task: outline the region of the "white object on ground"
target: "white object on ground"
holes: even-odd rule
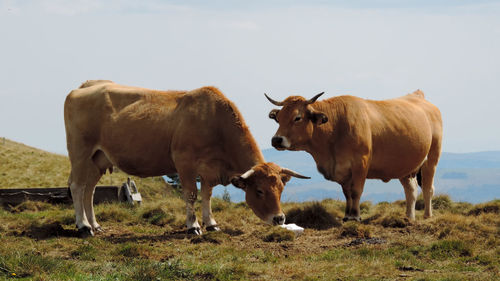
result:
[[[281,227],[294,232],[297,237],[304,233],[304,228],[300,227],[293,223],[290,224],[288,224],[278,225]]]

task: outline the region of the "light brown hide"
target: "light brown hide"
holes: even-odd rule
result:
[[[275,164],[266,163],[236,106],[214,87],[205,87],[190,91],[160,91],[120,85],[107,80],[94,80],[86,82],[78,89],[72,91],[66,98],[64,110],[68,152],[72,167],[69,182],[74,201],[77,225],[78,229],[88,229],[91,236],[93,230],[99,230],[100,226],[95,219],[92,202],[95,185],[103,174],[114,166],[131,175],[146,177],[178,173],[183,187],[184,198],[187,204],[187,228],[200,228],[195,215],[193,206],[197,196],[196,177],[201,177],[203,208],[203,221],[207,227],[215,227],[216,223],[212,216],[210,205],[210,199],[213,186],[219,184],[228,185],[232,179],[252,168],[266,170],[266,173],[256,173],[251,183],[245,188],[248,204],[260,218],[272,223],[275,216],[282,216],[280,205],[280,198],[284,183],[280,181],[268,181],[268,178],[276,178],[281,176],[281,171]],[[256,199],[251,194],[258,188],[266,191],[267,196]]]
[[[399,179],[405,188],[408,218],[414,219],[414,207],[416,198],[416,186],[415,173],[422,172],[422,186],[425,202],[425,217],[431,217],[431,198],[434,190],[433,183],[434,172],[440,156],[442,135],[442,121],[439,109],[425,99],[422,91],[418,90],[413,93],[399,98],[380,101],[368,100],[352,96],[341,96],[309,103],[301,96],[290,96],[282,102],[283,106],[280,110],[272,110],[269,116],[279,122],[279,127],[273,139],[273,144],[277,149],[304,150],[312,155],[320,172],[326,179],[340,183],[346,198],[346,219],[359,219],[359,201],[366,178],[384,180]]]

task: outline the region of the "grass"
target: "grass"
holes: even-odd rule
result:
[[[268,232],[264,234],[262,240],[265,242],[274,242],[293,241],[295,238],[295,233],[289,230],[279,227],[272,227]]]
[[[331,214],[327,209],[326,204],[322,204],[318,202],[313,202],[311,203],[301,204],[301,206],[296,207],[286,212],[286,223],[294,223],[302,226],[302,227],[320,230],[328,229],[333,227],[337,227],[341,225],[340,221],[338,217],[339,213]]]
[[[222,231],[215,233],[205,233],[199,237],[186,235],[184,223],[185,205],[178,193],[170,191],[157,179],[136,180],[142,194],[148,194],[142,206],[135,206],[119,203],[96,205],[96,214],[105,232],[86,239],[76,238],[72,205],[54,205],[38,202],[27,202],[8,208],[0,208],[0,280],[225,280],[488,280],[497,280],[500,272],[500,231],[499,200],[475,205],[448,200],[444,195],[438,196],[440,202],[433,218],[423,220],[423,210],[417,210],[415,223],[404,218],[405,206],[399,202],[373,204],[365,201],[362,206],[362,222],[340,223],[345,202],[329,199],[318,202],[282,204],[288,223],[293,221],[306,229],[301,236],[295,237],[291,231],[263,224],[244,203],[231,203],[218,198],[213,198],[214,214]],[[57,167],[64,167],[68,161],[64,156],[53,156],[62,163],[52,163],[50,154],[44,155],[48,162],[38,166],[55,165],[53,176],[47,166],[38,180],[36,168],[32,170],[29,182],[11,178],[19,176],[19,172],[2,176],[12,182],[17,181],[20,186],[29,186],[36,182],[42,183],[44,177],[57,179]],[[113,173],[113,180],[123,182],[127,175]],[[11,156],[15,155],[15,143],[8,142]],[[20,155],[29,148],[18,144]],[[2,173],[14,170],[2,165]],[[200,204],[197,204],[197,216],[201,218]],[[65,181],[69,169],[59,178]],[[20,157],[21,161],[38,162]],[[34,158],[41,157],[35,149]],[[0,155],[6,151],[0,146]]]

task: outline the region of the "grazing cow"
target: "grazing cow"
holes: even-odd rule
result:
[[[415,205],[417,194],[417,173],[421,183],[425,204],[424,218],[432,217],[431,201],[434,190],[433,180],[441,149],[442,131],[442,121],[439,109],[425,99],[422,91],[418,90],[413,93],[395,99],[379,101],[368,100],[352,96],[340,96],[321,101],[316,101],[323,92],[308,100],[298,96],[290,96],[282,102],[277,102],[265,95],[272,104],[282,106],[281,110],[275,109],[269,113],[269,117],[279,123],[279,127],[272,139],[272,145],[279,150],[304,150],[312,155],[317,165],[318,170],[326,179],[339,183],[346,198],[345,220],[360,220],[359,202],[366,178],[373,179],[380,179],[386,182],[392,179],[399,179],[405,190],[407,208],[406,213],[409,219],[415,220]]]
[[[96,220],[92,204],[95,186],[103,174],[115,166],[128,174],[144,177],[178,173],[183,189],[183,195],[186,202],[188,233],[201,234],[201,230],[195,214],[194,206],[197,196],[196,177],[201,177],[202,209],[203,221],[208,231],[219,230],[212,215],[210,199],[213,187],[218,184],[228,185],[232,183],[246,192],[246,202],[258,217],[270,224],[283,224],[285,219],[280,207],[280,197],[285,184],[291,177],[308,178],[272,163],[266,163],[236,106],[214,87],[205,87],[191,91],[160,91],[120,85],[106,80],[95,80],[84,82],[80,88],[72,91],[66,98],[64,112],[68,152],[71,164],[71,172],[68,182],[74,203],[77,227],[81,236],[93,235],[94,231],[103,231]]]

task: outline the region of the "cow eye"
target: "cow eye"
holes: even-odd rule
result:
[[[257,194],[259,197],[263,197],[264,196],[264,192],[262,190],[258,189],[257,190]]]
[[[301,116],[296,116],[294,120],[294,122],[298,122],[302,119]]]

